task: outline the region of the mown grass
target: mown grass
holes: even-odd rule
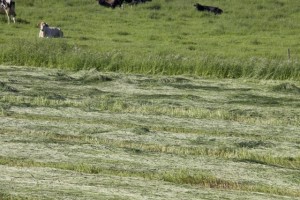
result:
[[[11,67],[0,66],[0,142],[2,146],[0,153],[0,166],[8,172],[0,175],[0,199],[40,199],[49,198],[92,199],[103,198],[102,193],[113,199],[135,199],[124,193],[137,194],[136,199],[169,199],[173,195],[182,191],[185,198],[263,199],[299,198],[300,143],[299,136],[300,53],[298,37],[300,25],[296,23],[300,18],[298,2],[286,0],[249,0],[245,1],[231,0],[202,1],[203,4],[218,6],[225,11],[221,16],[196,12],[193,0],[156,0],[134,7],[114,10],[101,7],[95,2],[87,2],[83,0],[56,1],[52,0],[17,1],[17,24],[7,25],[5,17],[0,16],[0,34],[3,35],[0,46],[0,63]],[[39,39],[36,24],[41,20],[64,29],[65,39]],[[40,171],[42,177],[31,175],[36,171]],[[26,66],[42,67],[35,70]],[[87,176],[95,181],[89,183]],[[70,175],[70,181],[63,180]],[[148,189],[155,184],[155,190]]]
[[[300,73],[299,60],[299,42],[295,39],[300,28],[296,22],[299,18],[297,3],[286,0],[280,1],[266,1],[248,0],[246,8],[243,2],[237,1],[216,1],[212,2],[204,1],[203,4],[214,4],[224,9],[224,14],[217,16],[207,13],[197,12],[193,6],[195,2],[188,0],[183,4],[178,0],[172,1],[158,0],[131,8],[127,6],[123,9],[110,9],[101,7],[95,2],[87,3],[83,1],[61,2],[36,0],[32,3],[18,2],[18,12],[19,20],[16,25],[6,25],[4,20],[1,24],[6,28],[0,31],[7,36],[1,45],[0,58],[0,63],[13,65],[63,68],[77,70],[95,68],[101,71],[109,71],[131,73],[175,75],[184,74],[223,78],[238,78],[242,77],[264,79],[288,79],[299,80]],[[66,35],[65,39],[37,39],[38,29],[34,26],[41,20],[47,21],[50,25],[62,27]],[[49,13],[50,6],[58,14]],[[290,48],[291,56],[289,59],[287,53]]]
[[[212,148],[199,145],[197,146],[189,146],[167,145],[153,143],[149,143],[125,140],[103,139],[86,135],[82,136],[67,135],[57,134],[45,134],[42,132],[34,136],[41,142],[45,142],[65,144],[96,144],[109,145],[115,148],[120,148],[131,149],[135,152],[151,152],[171,154],[181,156],[191,155],[204,156],[212,157],[222,159],[227,159],[239,162],[257,163],[259,164],[283,168],[287,168],[291,169],[300,170],[300,156],[283,157],[277,156],[270,154],[265,154],[253,153],[248,149],[252,142],[244,142],[242,147],[236,148],[225,146],[220,146]],[[42,136],[40,140],[38,135]],[[248,144],[248,148],[244,146]]]
[[[101,124],[108,125],[121,129],[133,129],[133,132],[142,135],[147,133],[151,130],[152,131],[166,132],[179,133],[186,133],[190,134],[201,135],[200,136],[190,142],[193,144],[202,144],[208,141],[201,141],[201,136],[204,135],[211,135],[216,136],[229,137],[233,136],[236,137],[240,137],[248,140],[249,141],[240,142],[235,145],[238,147],[251,148],[257,146],[260,144],[270,145],[267,141],[274,140],[280,142],[289,141],[293,142],[300,143],[300,140],[279,135],[266,135],[254,133],[243,133],[238,131],[218,130],[211,130],[195,128],[191,127],[171,126],[152,124],[143,125],[136,122],[118,121],[113,121],[109,119],[86,119],[68,118],[63,121],[70,123],[76,123],[83,122],[86,124],[92,124],[97,123]],[[3,110],[2,116],[6,116],[17,119],[28,119],[38,121],[46,121],[55,123],[61,121],[61,116],[45,116],[29,114],[15,114],[8,111],[9,107]],[[9,131],[6,129],[0,129],[4,131]]]
[[[300,192],[286,188],[282,188],[266,185],[251,183],[236,182],[228,180],[223,180],[216,177],[207,172],[198,172],[194,170],[181,169],[177,170],[159,172],[139,171],[140,170],[132,171],[124,170],[116,168],[115,169],[111,168],[108,169],[104,167],[85,164],[86,163],[62,163],[64,162],[57,163],[47,162],[49,163],[37,162],[32,160],[16,158],[9,158],[0,156],[0,164],[5,165],[23,167],[47,167],[66,170],[70,170],[84,173],[95,174],[108,174],[120,176],[131,177],[141,177],[146,179],[155,180],[161,180],[178,184],[186,184],[197,185],[202,187],[224,189],[238,190],[242,190],[254,192],[259,192],[295,197],[300,197]]]
[[[24,197],[20,196],[14,195],[3,193],[0,191],[0,199],[3,200],[34,200],[35,198]]]
[[[111,95],[104,94],[95,100],[87,99],[83,101],[80,99],[65,99],[59,95],[55,94],[53,98],[51,94],[44,96],[28,96],[4,95],[0,97],[0,102],[7,106],[1,106],[1,112],[3,116],[5,112],[5,107],[8,108],[15,105],[26,105],[36,107],[51,107],[55,108],[64,107],[76,107],[84,110],[95,111],[105,111],[119,113],[136,113],[152,115],[161,115],[173,117],[203,119],[212,119],[229,120],[249,123],[250,124],[272,124],[276,125],[283,124],[297,125],[299,121],[299,117],[297,114],[289,113],[290,117],[282,119],[282,116],[285,115],[285,110],[274,112],[271,117],[266,113],[250,111],[244,111],[237,109],[232,109],[218,108],[214,109],[208,108],[195,107],[194,105],[190,106],[168,105],[159,105],[149,101],[144,101],[132,103],[128,100],[115,98],[113,100]],[[276,101],[276,104],[282,104],[275,99],[263,97],[262,104],[273,104],[272,101]],[[259,102],[258,95],[252,98],[254,98],[256,102]],[[296,99],[292,99],[291,101],[296,101]],[[297,102],[295,106],[297,107]]]
[[[166,198],[180,189],[186,190],[191,198],[199,197],[193,192],[200,187],[209,194],[217,194],[224,198],[299,198],[298,185],[300,164],[299,149],[299,87],[297,81],[254,80],[248,79],[206,79],[195,76],[165,76],[135,75],[116,73],[102,73],[96,70],[90,70],[76,72],[56,69],[1,66],[0,75],[0,142],[2,146],[0,153],[0,165],[5,172],[0,178],[4,194],[43,198],[44,193],[36,193],[42,188],[51,197],[72,197],[79,191],[85,199],[94,199],[94,194],[100,194],[104,177],[109,187],[120,191],[114,196],[123,196],[124,191],[137,194],[152,184],[157,188],[166,185],[172,189],[158,193]],[[57,174],[63,174],[70,178],[71,182],[66,181],[62,178],[56,181]],[[157,194],[153,191],[144,196],[151,198]],[[94,180],[90,183],[85,181],[87,176]],[[51,193],[56,188],[63,188],[57,193]],[[142,190],[140,182],[146,183]],[[228,197],[227,192],[233,196]],[[36,171],[40,172],[31,176]]]

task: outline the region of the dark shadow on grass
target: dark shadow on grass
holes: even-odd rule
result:
[[[283,83],[272,87],[271,90],[275,92],[291,93],[294,94],[300,94],[300,88],[295,85],[296,84],[287,83]]]
[[[248,91],[252,89],[248,88],[225,88],[214,86],[199,85],[187,84],[170,84],[169,86],[179,89],[197,89],[201,90],[216,91]]]
[[[19,91],[13,87],[10,86],[3,82],[0,82],[0,91],[5,92],[11,92],[16,93]]]
[[[135,148],[124,148],[125,151],[129,153],[139,154],[143,153],[143,151],[139,149]]]
[[[17,18],[16,21],[16,23],[23,24],[30,24],[30,22],[25,19]]]
[[[271,97],[244,93],[245,94],[240,94],[232,96],[232,100],[227,103],[232,104],[236,104],[251,105],[270,106],[279,106],[288,103],[293,107],[299,107],[300,105],[299,99],[280,97]]]
[[[279,168],[291,169],[295,170],[299,170],[299,157],[271,157],[267,157],[255,155],[255,157],[249,156],[251,157],[245,158],[234,158],[233,161],[238,162],[244,162],[249,163],[260,164],[274,167]]]
[[[272,144],[268,142],[265,142],[260,140],[258,141],[244,141],[236,143],[235,145],[240,148],[252,148],[250,149],[255,148],[264,147],[268,147],[272,146]]]
[[[178,99],[176,100],[183,99],[187,99],[195,101],[201,101],[205,100],[201,97],[194,95],[175,95],[159,94],[152,94],[150,95],[143,94],[139,95],[136,95],[135,98],[137,98],[142,100],[142,99],[146,100],[153,99],[157,100],[158,99],[168,99],[166,100],[174,99]]]
[[[290,169],[296,169],[292,167],[278,165],[274,164],[259,160],[255,159],[233,159],[233,161],[237,162],[241,162],[255,164],[259,164],[268,166],[277,168]]]
[[[132,132],[138,135],[145,135],[149,133],[150,133],[150,132],[149,128],[145,127],[137,127],[133,129]]]
[[[257,164],[268,165],[273,166],[277,166],[275,165],[271,165],[266,162],[254,159],[234,159],[234,161],[239,162],[243,162]]]
[[[228,102],[231,104],[236,104],[253,105],[261,105],[276,106],[281,105],[281,101],[283,101],[283,99],[271,97],[255,95],[253,94],[237,94],[239,95],[235,95],[231,98],[234,99]]]

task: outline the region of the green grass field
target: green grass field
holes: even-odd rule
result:
[[[3,15],[0,34],[4,36],[1,43],[0,63],[16,65],[38,66],[75,69],[88,69],[95,68],[102,71],[109,71],[131,73],[177,75],[184,74],[226,78],[237,78],[241,77],[267,79],[288,79],[299,80],[300,74],[299,57],[300,53],[299,44],[300,17],[298,2],[287,0],[250,0],[243,2],[236,0],[225,0],[203,1],[203,4],[220,6],[224,11],[223,15],[216,16],[212,14],[197,12],[193,5],[196,1],[188,0],[183,2],[179,0],[154,0],[145,4],[132,7],[126,5],[124,9],[109,9],[99,6],[96,1],[75,0],[61,1],[47,0],[34,0],[26,2],[22,1],[17,3],[18,24],[14,25],[7,25]],[[49,25],[61,27],[66,37],[62,40],[44,40],[37,38],[39,30],[36,26],[41,20],[46,21]],[[288,56],[288,49],[290,49],[290,60]]]
[[[300,26],[297,22],[300,18],[298,1],[282,0],[248,0],[244,2],[236,0],[204,0],[203,4],[218,6],[224,10],[222,16],[197,12],[193,6],[195,2],[190,0],[155,0],[138,6],[112,9],[100,7],[96,1],[74,0],[61,1],[47,0],[16,1],[17,24],[7,24],[5,16],[0,16],[1,35],[0,58],[0,199],[173,199],[230,199],[265,200],[300,199],[300,93],[299,36]],[[53,26],[60,26],[64,32],[65,39],[39,39],[36,24],[42,20]],[[289,59],[287,52],[289,48],[291,53]]]

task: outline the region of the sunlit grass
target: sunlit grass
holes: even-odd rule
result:
[[[116,168],[107,168],[99,166],[90,165],[82,163],[74,164],[76,163],[70,163],[38,162],[31,160],[26,159],[10,158],[0,156],[0,164],[5,165],[23,167],[47,167],[66,170],[70,170],[78,172],[93,174],[108,174],[127,177],[141,177],[146,179],[155,180],[161,180],[178,184],[187,184],[196,185],[209,188],[225,189],[236,190],[240,190],[254,192],[259,192],[296,197],[300,197],[300,192],[286,188],[280,188],[272,186],[257,184],[229,181],[231,180],[224,180],[216,177],[207,172],[198,172],[194,170],[181,169],[169,171],[156,172],[146,171],[138,171],[140,170],[132,171],[124,170]]]
[[[175,75],[184,74],[223,78],[228,78],[287,79],[299,80],[300,71],[298,42],[295,38],[300,28],[295,22],[299,17],[296,7],[298,3],[283,1],[279,6],[276,2],[249,0],[246,9],[240,1],[214,2],[225,11],[221,16],[214,16],[213,14],[197,12],[193,6],[194,2],[189,0],[183,6],[181,1],[172,1],[158,0],[131,8],[119,9],[110,9],[101,7],[95,2],[87,4],[82,1],[66,2],[57,2],[37,0],[31,3],[18,2],[19,23],[9,26],[3,22],[5,37],[0,50],[0,63],[12,65],[22,65],[42,67],[51,67],[77,70],[95,68],[102,71],[133,73]],[[61,40],[51,39],[44,40],[37,38],[38,30],[35,26],[41,20],[47,21],[50,25],[62,27],[67,37]],[[59,14],[53,15],[47,11],[50,5]],[[276,14],[270,11],[276,9]],[[34,7],[39,7],[38,12]],[[290,50],[290,56],[286,53]]]

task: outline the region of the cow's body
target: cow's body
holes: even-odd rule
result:
[[[144,3],[148,1],[153,1],[151,0],[124,0],[126,4],[127,3],[133,5],[139,4],[140,3]]]
[[[15,24],[16,19],[15,21],[16,14],[15,11],[15,1],[13,0],[0,0],[0,13],[2,14],[6,14],[8,19],[8,23],[10,23],[11,18]]]
[[[211,6],[205,6],[198,3],[197,2],[194,6],[196,7],[198,11],[205,11],[212,12],[216,15],[218,14],[222,14],[223,12],[223,10],[217,7]]]
[[[59,37],[63,37],[63,33],[61,29],[56,27],[49,27],[47,23],[43,22],[42,21],[39,25],[40,30],[39,35],[39,37],[43,38],[45,37],[49,38],[50,37],[57,38]]]
[[[125,0],[98,0],[99,5],[103,5],[102,6],[114,8],[118,6],[121,7],[124,1]]]
[[[135,5],[139,3],[145,3],[147,1],[153,1],[151,0],[97,0],[99,4],[99,5],[107,7],[113,8],[113,9],[118,6],[123,8],[123,4],[126,3],[131,5]]]

